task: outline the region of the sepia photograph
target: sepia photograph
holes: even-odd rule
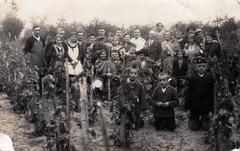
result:
[[[0,0],[0,151],[240,151],[240,0],[95,0]]]

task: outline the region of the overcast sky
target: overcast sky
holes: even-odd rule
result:
[[[102,20],[106,20],[111,23],[121,26],[122,24],[126,27],[132,24],[145,24],[161,22],[165,25],[168,26],[178,21],[182,21],[197,20],[206,22],[210,20],[215,18],[216,16],[223,17],[227,15],[232,18],[234,15],[237,20],[240,20],[240,3],[236,0],[165,0],[14,0],[19,8],[17,15],[23,20],[27,22],[26,27],[30,26],[29,22],[28,22],[31,16],[41,16],[48,15],[48,23],[53,24],[57,22],[57,18],[63,17],[70,22],[74,20],[81,22],[84,24],[88,24],[90,20],[94,19],[96,17]],[[0,19],[2,20],[6,12],[10,10],[8,4],[4,1],[10,2],[13,0],[0,0]]]

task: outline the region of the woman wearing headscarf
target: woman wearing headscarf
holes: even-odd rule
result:
[[[218,41],[215,40],[215,37],[213,33],[209,32],[207,32],[206,35],[205,47],[204,52],[204,56],[208,58],[208,57],[212,57],[216,56],[218,58],[222,57],[221,56],[221,48],[218,42]]]

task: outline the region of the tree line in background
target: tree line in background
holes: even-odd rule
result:
[[[107,34],[110,32],[115,33],[116,29],[121,29],[125,33],[129,33],[133,36],[133,28],[140,28],[141,33],[141,37],[148,39],[148,34],[150,30],[155,30],[155,24],[151,24],[143,25],[139,24],[131,25],[127,28],[123,25],[120,27],[114,24],[110,24],[108,21],[95,18],[87,25],[85,25],[78,21],[67,22],[64,18],[59,18],[55,26],[47,23],[47,16],[42,17],[37,16],[31,17],[30,22],[33,25],[31,26],[38,25],[41,27],[41,31],[42,35],[45,39],[49,36],[55,37],[57,30],[60,27],[66,30],[65,35],[67,39],[72,31],[76,31],[83,30],[85,33],[85,38],[86,40],[91,33],[97,33],[99,27],[104,27]],[[225,16],[223,19],[218,17],[214,20],[205,23],[198,21],[193,21],[185,22],[179,21],[166,30],[170,30],[174,34],[177,30],[183,32],[181,33],[186,34],[186,30],[189,25],[193,26],[196,28],[201,28],[204,32],[213,30],[215,27],[219,28],[220,37],[222,41],[226,44],[231,45],[228,43],[239,43],[240,37],[240,21],[236,21],[234,17]],[[18,38],[23,30],[24,32],[23,36],[20,41],[23,43],[25,43],[27,37],[29,37],[32,33],[32,29],[24,29],[24,25],[25,23],[14,14],[8,13],[5,18],[0,22],[1,26],[0,27],[1,37],[4,36],[15,38],[14,37]]]

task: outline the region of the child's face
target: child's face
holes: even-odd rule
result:
[[[63,44],[62,43],[62,39],[61,38],[57,38],[56,40],[56,44],[59,45]]]
[[[196,70],[197,68],[198,73],[202,74],[206,72],[207,68],[207,63],[201,63],[196,65]]]
[[[90,36],[89,40],[90,38],[90,41],[95,41],[96,39],[96,37],[94,36]]]
[[[119,42],[118,41],[117,39],[113,39],[112,45],[113,44],[115,46],[117,46]]]
[[[118,58],[118,53],[113,52],[111,55],[111,57],[113,60],[117,60]]]
[[[183,57],[183,53],[182,52],[178,52],[178,59],[182,59]]]
[[[113,36],[112,35],[108,35],[108,41],[111,42],[113,41]]]
[[[131,47],[129,51],[130,54],[135,54],[136,52],[136,47]]]
[[[168,78],[165,74],[164,76],[158,76],[158,80],[160,84],[160,86],[164,88],[168,85],[169,85]]]
[[[102,60],[106,58],[106,52],[102,52],[100,55],[100,57]]]
[[[190,38],[188,39],[189,43],[192,43],[190,44],[194,43],[194,39],[193,38]]]
[[[137,78],[138,74],[138,70],[136,69],[130,69],[129,76],[130,80],[135,80]]]
[[[178,39],[182,38],[182,33],[180,32],[176,32],[176,38]]]

